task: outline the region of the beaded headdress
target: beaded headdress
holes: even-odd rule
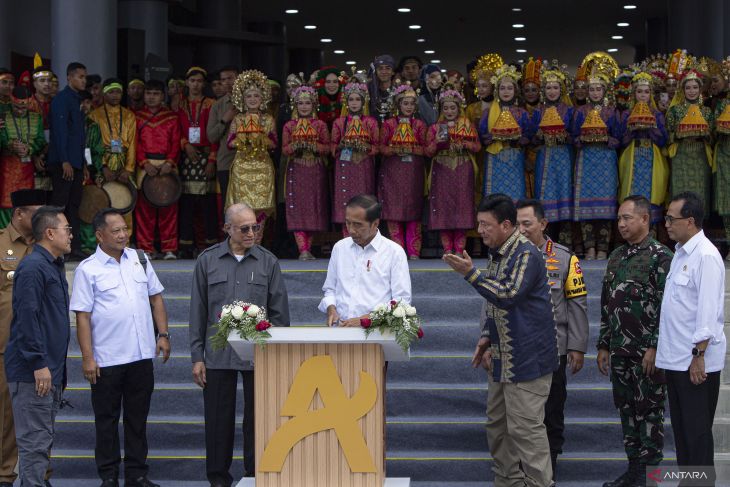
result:
[[[559,83],[561,90],[561,101],[569,105],[572,105],[569,96],[567,84],[570,78],[566,65],[560,65],[558,59],[553,59],[550,63],[542,62],[541,71],[541,94],[545,100],[545,89],[548,83],[555,82]]]
[[[293,90],[291,97],[293,103],[296,104],[299,100],[308,99],[312,101],[315,109],[318,103],[318,96],[315,89],[309,86],[299,86]]]
[[[498,86],[500,81],[508,76],[516,85],[518,83],[522,76],[515,66],[508,65],[504,64],[496,70],[490,81],[495,87]]]
[[[244,99],[247,92],[252,91],[258,91],[262,96],[262,110],[267,106],[271,99],[271,88],[266,76],[263,72],[256,70],[247,70],[238,75],[234,83],[231,95],[232,102],[238,111],[245,112],[246,110]]]
[[[441,92],[438,98],[439,105],[441,105],[445,102],[453,102],[460,106],[463,106],[465,102],[464,96],[459,92],[452,89],[448,89]]]
[[[393,96],[396,101],[397,102],[406,97],[418,98],[418,94],[412,87],[409,82],[403,83],[405,84],[401,84],[394,90]]]
[[[368,89],[366,84],[361,82],[357,79],[355,79],[344,86],[344,90],[343,88],[344,99],[347,100],[351,94],[356,94],[360,95],[363,100],[363,103],[367,103],[369,100],[369,94]]]

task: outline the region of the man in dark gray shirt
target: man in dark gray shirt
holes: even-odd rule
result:
[[[259,226],[254,211],[245,204],[235,204],[228,208],[225,215],[225,230],[228,236],[226,240],[207,249],[198,257],[193,278],[189,329],[194,382],[203,388],[206,446],[206,465],[207,477],[212,487],[230,487],[233,479],[229,471],[232,461],[234,435],[237,377],[240,370],[243,379],[244,401],[243,435],[244,439],[244,476],[253,477],[255,469],[254,450],[254,376],[251,363],[243,362],[228,345],[224,350],[212,350],[209,339],[216,331],[215,325],[223,306],[238,300],[255,304],[266,309],[269,321],[275,326],[289,326],[290,322],[287,293],[278,261],[275,256],[262,247],[254,244],[254,238]]]
[[[227,141],[230,124],[237,112],[231,100],[231,91],[238,72],[237,68],[229,66],[222,68],[219,72],[220,80],[226,93],[224,96],[217,100],[211,109],[206,129],[209,141],[218,144],[218,150],[216,155],[217,161],[217,176],[221,192],[222,201],[226,202],[226,197],[230,168],[235,154],[235,150],[229,149]]]

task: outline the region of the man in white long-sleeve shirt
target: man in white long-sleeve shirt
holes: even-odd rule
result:
[[[660,316],[656,367],[666,370],[671,419],[674,435],[678,466],[712,466],[714,461],[712,426],[719,393],[721,371],[724,365],[726,349],[726,339],[723,332],[724,316],[725,268],[719,252],[701,230],[704,216],[703,203],[698,194],[687,192],[675,196],[670,203],[665,220],[669,236],[677,242],[676,250],[666,282]]]
[[[360,195],[352,198],[347,204],[345,216],[346,225],[350,236],[336,243],[333,248],[328,267],[327,277],[323,287],[324,296],[319,305],[319,310],[327,314],[327,326],[360,326],[360,319],[365,318],[378,304],[385,304],[392,300],[402,300],[410,305],[411,299],[411,284],[408,264],[405,252],[398,244],[382,236],[378,229],[381,212],[381,205],[374,196]]]

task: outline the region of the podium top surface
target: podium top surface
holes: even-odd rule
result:
[[[267,344],[377,344],[382,345],[385,361],[408,361],[410,357],[410,352],[404,352],[396,342],[393,335],[384,335],[377,331],[372,332],[367,338],[362,328],[348,327],[273,327],[268,329],[272,337],[267,340]],[[255,343],[240,338],[236,332],[232,332],[229,336],[228,341],[236,353],[244,360],[253,360]]]

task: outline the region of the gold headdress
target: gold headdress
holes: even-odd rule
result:
[[[504,64],[496,70],[494,74],[491,78],[490,82],[496,87],[498,86],[500,81],[506,77],[508,77],[517,85],[522,76],[515,66],[514,66]]]
[[[246,93],[253,90],[259,92],[262,96],[262,105],[260,109],[263,111],[271,100],[271,88],[266,76],[263,72],[256,70],[247,70],[238,75],[234,83],[231,96],[232,101],[237,110],[241,112],[245,112],[246,108],[244,100]]]
[[[667,77],[678,80],[683,76],[684,72],[694,67],[695,62],[695,58],[689,55],[686,50],[681,49],[677,49],[671,56],[668,61],[667,68]]]
[[[474,85],[480,77],[489,80],[490,80],[496,70],[504,64],[502,57],[498,54],[494,53],[488,53],[481,56],[477,61],[476,65],[470,73],[471,79]]]
[[[618,75],[620,71],[618,65],[612,56],[607,53],[601,51],[597,51],[587,55],[583,60],[581,64],[587,74],[589,72],[588,79],[589,83],[598,83],[603,84],[608,87],[613,83],[613,79]]]
[[[558,59],[554,59],[549,63],[542,63],[541,70],[541,93],[543,97],[543,103],[545,100],[545,88],[548,83],[555,82],[559,83],[561,88],[561,101],[567,105],[572,106],[572,103],[569,96],[568,84],[570,77],[567,71],[567,65],[560,65]]]
[[[539,58],[536,60],[530,57],[527,63],[523,67],[522,74],[523,80],[522,78],[523,85],[527,83],[533,83],[539,86],[540,82],[541,69],[543,64],[542,60]]]
[[[652,87],[653,80],[653,76],[646,72],[639,72],[638,74],[634,75],[631,81],[633,87],[644,85]]]

